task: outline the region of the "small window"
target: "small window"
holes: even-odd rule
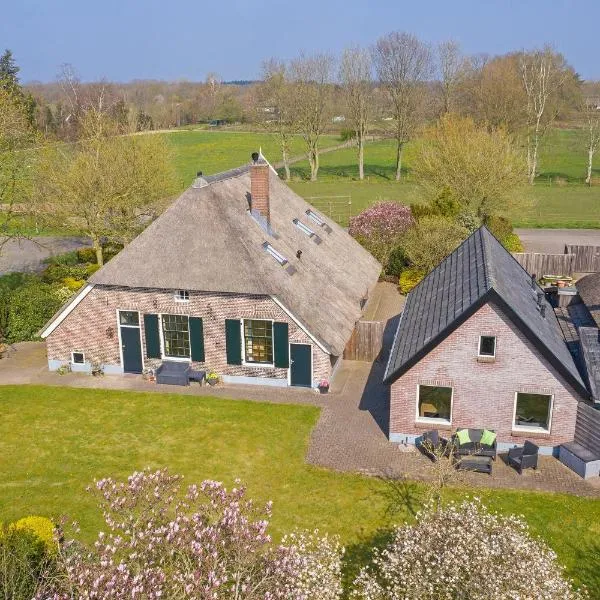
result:
[[[548,432],[550,428],[550,423],[552,407],[552,395],[529,393],[522,393],[518,392],[516,395],[516,400],[514,426],[517,428],[521,428],[539,430]]]
[[[83,352],[75,351],[71,353],[71,360],[72,364],[84,364],[85,362],[85,356]]]
[[[177,290],[174,296],[175,301],[180,302],[189,302],[190,296],[189,291],[187,290]]]
[[[310,209],[309,209],[305,212],[309,219],[310,219],[314,222],[321,227],[322,227],[326,224],[325,222],[317,213]]]
[[[162,324],[164,348],[164,356],[172,358],[190,358],[189,317],[184,315],[172,315],[166,314],[162,316]]]
[[[418,420],[432,420],[451,423],[452,388],[450,387],[423,385],[418,385]]]
[[[496,345],[496,337],[492,336],[480,336],[479,343],[479,356],[486,357],[495,357]]]
[[[250,363],[254,363],[273,364],[273,322],[265,320],[244,320],[244,338],[245,362]]]
[[[139,313],[136,311],[119,311],[119,319],[120,325],[131,326],[139,326]]]
[[[306,225],[300,221],[296,218],[293,221],[297,228],[310,237],[314,236],[315,232]]]
[[[275,258],[280,265],[284,265],[288,263],[288,260],[281,254],[271,246],[268,242],[264,242],[263,247],[269,254]]]

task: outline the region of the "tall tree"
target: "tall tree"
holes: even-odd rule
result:
[[[286,67],[284,63],[275,59],[270,59],[263,64],[263,83],[259,93],[260,108],[263,112],[265,125],[274,130],[279,140],[286,180],[290,181],[290,170],[289,166],[291,138],[294,132],[295,125],[293,116],[292,87],[289,81]]]
[[[290,69],[290,77],[293,84],[293,116],[298,128],[306,144],[308,159],[311,171],[311,181],[317,181],[319,166],[319,140],[325,128],[331,89],[330,90],[333,67],[333,58],[326,54],[316,54],[309,56],[302,55],[291,62]]]
[[[586,144],[587,156],[586,184],[590,186],[592,185],[593,162],[594,156],[597,151],[600,144],[600,112],[597,107],[597,102],[593,102],[588,99],[582,100],[582,111],[585,121],[585,126],[587,130]]]
[[[379,39],[373,50],[374,61],[379,81],[385,86],[393,107],[395,126],[395,136],[397,145],[396,160],[396,180],[401,180],[402,154],[405,144],[412,139],[419,121],[419,95],[423,90],[423,86],[432,74],[432,54],[429,46],[423,43],[414,35],[402,32],[393,32]]]
[[[20,70],[13,56],[11,51],[7,49],[0,57],[0,88],[5,90],[12,94],[14,100],[20,103],[25,111],[29,125],[33,128],[35,127],[35,117],[36,103],[33,97],[30,93],[24,91],[19,81],[18,74]]]
[[[459,44],[453,40],[449,40],[439,44],[437,50],[439,74],[442,96],[442,110],[443,114],[454,111],[455,109],[455,99],[457,90],[466,70],[466,59],[462,56]]]
[[[364,180],[364,145],[368,130],[372,107],[373,91],[371,60],[369,53],[360,47],[353,47],[345,50],[342,57],[340,68],[340,78],[344,94],[350,123],[354,131],[357,146],[359,173],[359,179]]]
[[[535,181],[539,156],[539,143],[559,113],[561,106],[562,93],[568,78],[576,76],[568,66],[563,56],[555,52],[549,46],[543,49],[524,53],[520,57],[520,68],[523,86],[526,96],[527,138],[527,175],[529,183],[533,185]]]
[[[37,191],[40,201],[60,224],[70,223],[82,229],[91,240],[96,252],[98,264],[102,265],[104,261],[102,243],[103,238],[122,243],[130,241],[148,221],[156,216],[163,207],[166,197],[174,191],[173,184],[174,180],[168,159],[169,149],[161,137],[152,135],[130,136],[118,135],[118,125],[107,115],[92,109],[85,112],[81,125],[81,139],[72,146],[56,145],[47,147],[40,163]]]

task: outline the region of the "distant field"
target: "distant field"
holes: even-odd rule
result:
[[[600,228],[600,181],[590,188],[584,184],[586,164],[585,132],[578,130],[556,130],[549,133],[542,143],[540,161],[540,174],[535,186],[523,190],[525,206],[513,215],[514,224],[521,227],[574,227]],[[292,169],[293,181],[290,186],[303,197],[324,197],[338,195],[350,196],[353,215],[378,200],[394,200],[406,203],[419,201],[417,188],[411,180],[410,169],[415,157],[410,144],[406,150],[404,160],[404,182],[394,182],[394,140],[380,140],[368,144],[365,150],[365,181],[359,182],[355,151],[352,147],[322,155],[318,182],[308,182],[309,167],[307,161],[296,163]],[[593,176],[600,179],[600,153]],[[327,197],[313,202],[321,208],[327,205]]]
[[[199,170],[209,175],[242,165],[250,160],[251,153],[260,149],[270,162],[275,163],[281,161],[281,153],[277,138],[273,134],[231,131],[190,131],[181,130],[162,134],[172,148],[175,169],[182,188],[189,186]],[[300,135],[292,139],[291,149],[292,155],[301,155],[304,151],[304,145]],[[323,147],[334,146],[341,142],[336,136],[323,136]]]

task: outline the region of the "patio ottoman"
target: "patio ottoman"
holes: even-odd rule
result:
[[[459,470],[463,470],[486,473],[490,475],[492,474],[492,458],[488,456],[471,455],[463,457],[457,465]]]

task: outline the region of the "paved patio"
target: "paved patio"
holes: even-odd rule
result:
[[[312,435],[307,455],[307,462],[340,471],[357,472],[374,476],[397,477],[425,481],[432,477],[432,462],[412,447],[405,447],[392,444],[386,440],[388,409],[387,390],[381,383],[385,359],[374,364],[359,362],[344,362],[335,377],[330,395],[320,395],[304,389],[230,385],[177,387],[160,385],[146,381],[136,375],[95,377],[73,373],[62,376],[47,371],[44,343],[31,343],[16,344],[10,358],[0,360],[0,384],[31,384],[68,386],[76,388],[95,388],[203,395],[278,403],[309,404],[321,407],[322,413]],[[503,462],[500,456],[494,463],[492,476],[476,473],[461,472],[456,484],[478,487],[548,491],[600,498],[600,478],[592,483],[584,481],[554,458],[541,456],[538,471],[527,471],[521,476]],[[395,320],[391,320],[386,329],[386,336],[393,335]]]

